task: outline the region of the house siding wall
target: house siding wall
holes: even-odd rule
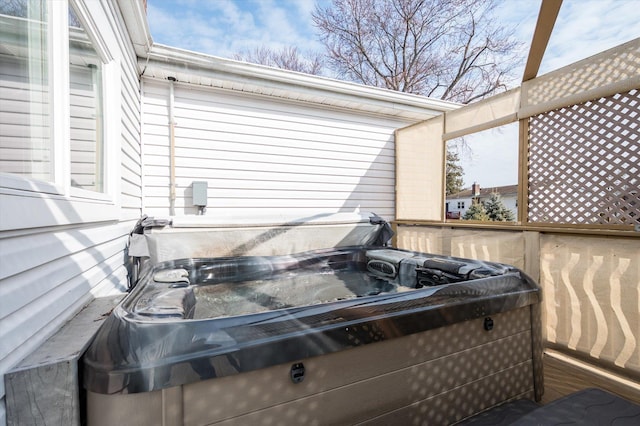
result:
[[[404,120],[281,100],[275,98],[186,85],[178,82],[174,87],[175,156],[176,168],[176,215],[196,214],[197,210],[192,204],[192,181],[206,181],[208,185],[208,200],[207,215],[292,214],[307,212],[372,211],[388,219],[394,218],[395,163],[394,158],[394,130],[411,123]],[[169,216],[170,173],[169,81],[143,79],[143,124],[145,213],[151,216]]]
[[[458,199],[448,199],[446,202],[448,203],[448,207],[447,211],[452,212],[458,214],[462,217],[473,203],[473,198],[460,198]],[[464,204],[458,204],[462,202]],[[457,206],[460,205],[460,208]]]
[[[86,2],[87,8],[120,67],[120,114],[106,124],[119,128],[116,136],[116,167],[109,172],[118,174],[114,182],[114,200],[102,203],[0,187],[0,370],[0,425],[6,425],[4,374],[54,333],[78,311],[95,297],[126,290],[126,270],[124,264],[124,250],[128,234],[141,213],[140,87],[135,56],[123,19],[114,1]],[[34,211],[33,205],[47,207]]]

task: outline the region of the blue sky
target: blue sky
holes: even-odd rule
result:
[[[324,52],[311,19],[311,14],[317,2],[324,6],[331,0],[148,0],[148,19],[153,42],[221,57],[232,58],[235,53],[263,46],[278,49],[287,46],[295,46],[302,51]],[[540,75],[640,36],[640,0],[564,0],[562,7],[541,67]],[[482,138],[477,141],[469,140],[473,153],[463,158],[466,186],[477,180],[484,187],[515,184],[517,180],[517,149],[487,148],[476,149],[474,145],[480,145]],[[527,51],[532,37],[540,4],[538,0],[504,0],[498,9],[499,19],[507,25],[514,26],[517,38],[526,44]],[[512,140],[516,131],[505,130],[486,136],[490,139]],[[496,171],[496,164],[502,165]]]
[[[311,13],[315,6],[315,0],[148,0],[148,18],[152,36],[155,42],[222,57],[232,58],[233,54],[245,50],[251,50],[256,47],[265,46],[278,49],[287,46],[294,45],[303,50],[314,50],[321,51],[323,47],[317,40],[311,20]]]

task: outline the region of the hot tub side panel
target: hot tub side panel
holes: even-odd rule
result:
[[[316,357],[299,360],[305,365],[305,378],[295,385],[290,378],[291,364],[283,364],[257,370],[146,393],[106,395],[88,392],[88,425],[137,424],[193,425],[210,424],[230,425],[305,424],[447,424],[460,420],[506,400],[525,397],[533,399],[535,394],[535,351],[532,345],[532,328],[539,326],[531,323],[533,305],[491,316],[494,328],[486,330],[484,318],[476,319]],[[354,340],[366,332],[373,340],[379,331],[367,325],[368,329],[352,330]]]

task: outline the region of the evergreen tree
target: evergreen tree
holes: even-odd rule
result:
[[[470,207],[466,212],[462,219],[467,220],[489,221],[490,219],[485,208],[484,204],[476,200],[475,199]]]
[[[456,194],[462,190],[463,184],[463,178],[464,172],[462,167],[459,163],[460,160],[458,154],[447,149],[446,158],[446,195]]]
[[[502,201],[500,195],[497,193],[492,193],[490,198],[484,205],[486,212],[490,220],[495,221],[501,221],[505,222],[514,221],[515,219],[512,211],[506,208],[506,207]]]

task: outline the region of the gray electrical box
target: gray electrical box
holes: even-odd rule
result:
[[[207,206],[207,189],[208,189],[206,181],[194,181],[192,184],[192,190],[193,194],[192,197],[193,201],[193,205],[203,207]]]

